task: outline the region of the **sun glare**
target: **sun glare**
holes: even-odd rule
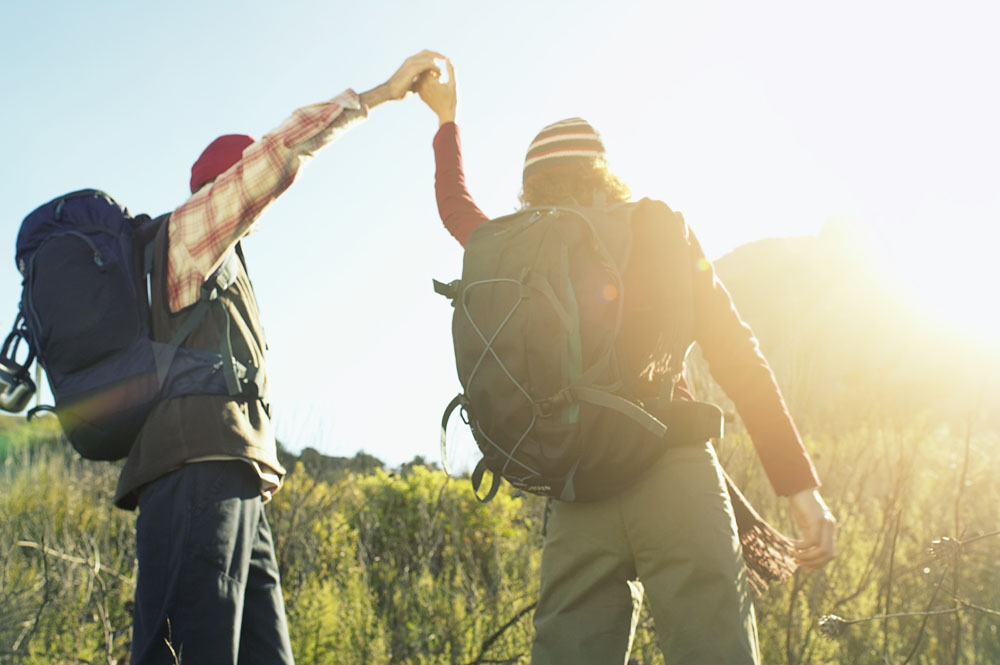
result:
[[[973,228],[969,226],[929,225],[876,229],[874,241],[878,265],[916,309],[931,317],[940,328],[956,333],[963,341],[1000,350],[997,332],[1000,327],[1000,311],[994,291],[1000,284],[1000,266],[995,255],[1000,235],[995,228]]]

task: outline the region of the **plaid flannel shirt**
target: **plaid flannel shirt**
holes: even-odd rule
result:
[[[319,149],[331,142],[357,120],[367,117],[367,109],[362,106],[358,94],[349,89],[327,102],[299,108],[279,127],[248,147],[239,162],[217,177],[213,183],[201,189],[173,212],[169,221],[167,287],[170,311],[176,312],[197,302],[201,285],[213,272],[241,238],[252,230],[261,214],[294,180],[299,169]]]

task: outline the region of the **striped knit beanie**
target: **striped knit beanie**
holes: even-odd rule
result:
[[[570,118],[549,125],[542,129],[529,146],[525,161],[523,173],[523,182],[527,182],[532,177],[553,168],[605,157],[605,149],[599,135],[591,125],[581,118]]]

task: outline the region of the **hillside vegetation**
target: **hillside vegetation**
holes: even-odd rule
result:
[[[757,600],[764,663],[988,664],[1000,662],[1000,484],[1000,415],[996,389],[997,356],[959,344],[903,306],[872,269],[870,260],[829,229],[816,238],[764,241],[743,247],[716,264],[772,363],[825,483],[823,493],[840,520],[840,556],[822,572],[804,572]],[[528,663],[545,501],[506,490],[488,505],[478,504],[468,484],[418,460],[392,472],[367,454],[343,461],[309,450],[286,459],[292,472],[268,509],[280,565],[296,660],[299,664],[416,664]],[[131,598],[135,582],[133,515],[109,507],[118,468],[74,458],[50,418],[28,425],[8,417],[0,425],[0,664],[124,663],[128,660]],[[787,534],[793,531],[783,503],[774,497],[738,420],[717,447],[725,467],[760,511]],[[643,612],[632,656],[641,665],[661,663],[650,617]],[[727,404],[695,353],[691,376],[701,395]]]

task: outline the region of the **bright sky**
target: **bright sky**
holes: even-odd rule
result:
[[[222,132],[260,135],[277,126],[296,106],[329,98],[350,86],[361,92],[385,80],[406,56],[427,47],[446,53],[457,67],[467,180],[482,209],[494,217],[514,210],[525,148],[542,125],[570,116],[584,116],[602,133],[612,166],[640,196],[659,197],[683,212],[712,258],[761,237],[815,234],[830,217],[851,216],[880,240],[886,266],[925,304],[981,339],[996,340],[996,290],[1000,210],[1000,103],[997,81],[999,8],[992,2],[680,2],[590,1],[480,3],[461,0],[355,3],[314,0],[144,3],[98,0],[6,3],[0,35],[0,147],[3,155],[0,236],[7,239],[9,260],[0,263],[0,309],[12,322],[21,285],[11,257],[19,221],[33,208],[61,193],[85,187],[102,188],[135,212],[162,213],[184,202],[191,161]],[[431,278],[450,280],[460,273],[461,250],[439,223],[434,200],[431,142],[437,121],[416,97],[375,109],[371,117],[317,156],[244,244],[270,343],[270,366],[279,437],[294,450],[309,445],[329,454],[352,455],[360,448],[395,466],[419,454],[437,460],[439,414],[458,389],[450,342],[450,306],[431,290]]]

